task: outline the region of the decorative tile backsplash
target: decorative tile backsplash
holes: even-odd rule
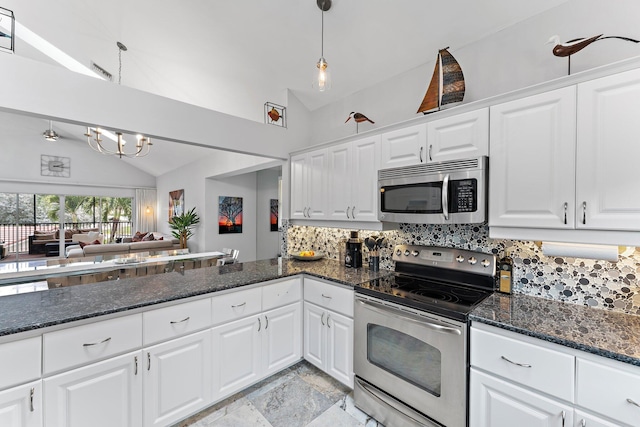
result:
[[[376,232],[358,229],[360,238],[383,234],[387,239],[381,252],[380,268],[393,269],[392,248],[398,244],[409,244],[453,247],[495,254],[499,259],[507,254],[514,260],[513,284],[515,292],[640,315],[640,250],[636,249],[629,254],[619,255],[617,262],[611,262],[565,257],[548,257],[543,255],[541,249],[530,241],[495,240],[488,238],[488,225],[445,225],[401,224],[399,230]],[[282,254],[305,250],[321,251],[331,259],[340,260],[344,243],[350,236],[350,229],[343,229],[289,225],[288,221],[283,226]],[[364,263],[366,267],[367,248],[363,247]]]

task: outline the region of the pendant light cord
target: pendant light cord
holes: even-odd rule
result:
[[[324,9],[325,5],[324,0],[322,4],[321,24],[321,57],[324,58],[323,50],[324,40]]]

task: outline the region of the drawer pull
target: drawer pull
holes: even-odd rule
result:
[[[332,299],[332,297],[330,296],[326,296],[328,295],[321,294],[321,295],[323,298]]]
[[[34,412],[34,398],[35,388],[31,388],[30,391],[30,412]]]
[[[531,368],[532,366],[528,364],[525,364],[514,362],[510,360],[504,356],[501,356],[501,360],[502,359],[514,365],[526,368]]]
[[[638,407],[640,407],[640,404],[629,398],[628,398],[625,400],[629,403]]]
[[[178,321],[171,321],[170,324],[175,324],[182,323],[189,320],[190,318],[191,317],[187,317],[183,319]]]
[[[101,341],[93,343],[87,343],[83,344],[83,347],[86,347],[93,346],[105,343],[111,340],[111,337],[109,337]]]
[[[235,305],[231,305],[232,308],[236,308],[241,307],[246,305],[246,302],[243,302],[243,303]]]

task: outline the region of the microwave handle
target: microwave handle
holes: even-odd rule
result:
[[[449,220],[449,210],[448,206],[449,202],[449,198],[448,191],[450,175],[448,173],[444,178],[442,186],[442,199],[443,215],[445,220]]]

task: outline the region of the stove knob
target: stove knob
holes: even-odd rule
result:
[[[484,259],[481,261],[481,265],[486,268],[490,266],[490,264],[491,264],[489,260],[485,259]]]
[[[400,256],[402,253],[403,252],[399,249],[397,249],[396,254],[398,256]]]
[[[419,251],[415,250],[411,252],[411,256],[412,254],[415,258],[416,257],[419,255]]]
[[[464,262],[464,257],[462,255],[458,255],[456,258],[456,260],[459,264],[460,263]]]
[[[468,260],[469,264],[474,265],[477,263],[477,259],[474,257],[472,257]]]
[[[409,250],[405,250],[404,254],[405,256],[409,256],[410,255],[410,251]]]

